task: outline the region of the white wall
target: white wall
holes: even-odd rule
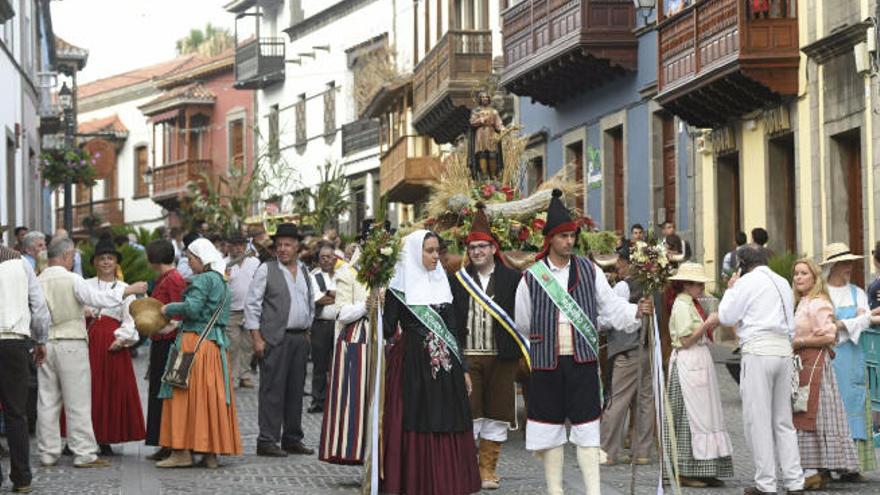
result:
[[[78,120],[81,124],[95,119],[107,117],[116,114],[128,130],[128,135],[121,149],[117,151],[117,166],[115,171],[117,183],[117,196],[125,199],[125,224],[154,228],[162,224],[163,219],[162,208],[151,200],[149,195],[135,199],[135,172],[136,168],[134,152],[135,148],[142,145],[147,146],[149,167],[162,166],[162,147],[161,136],[157,127],[156,156],[153,155],[152,130],[145,117],[138,107],[154,99],[157,93],[150,92],[146,96],[80,113]],[[94,189],[94,200],[104,199],[104,189],[101,182]],[[154,163],[154,158],[158,163]]]

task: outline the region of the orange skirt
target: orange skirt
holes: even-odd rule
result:
[[[220,349],[214,342],[206,340],[199,349],[193,364],[188,389],[172,388],[172,398],[163,400],[162,418],[159,445],[177,450],[190,450],[200,453],[210,453],[228,455],[241,455],[243,451],[237,418],[233,386],[229,383],[230,405],[226,405],[224,379],[230,379],[223,376]],[[198,333],[187,332],[182,335],[181,344],[183,352],[192,352],[198,340]]]

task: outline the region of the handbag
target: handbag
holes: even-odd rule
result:
[[[813,376],[817,365],[822,356],[824,349],[822,349],[812,367],[808,384],[803,386],[798,386],[792,398],[792,408],[794,413],[798,413],[807,412],[808,408],[808,402]]]
[[[191,371],[197,352],[209,333],[216,323],[222,309],[227,301],[225,297],[214,312],[210,320],[203,331],[201,332],[195,348],[192,352],[181,352],[177,346],[172,346],[169,352],[169,363],[162,377],[162,382],[176,388],[187,389]]]

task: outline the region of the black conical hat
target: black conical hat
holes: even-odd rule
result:
[[[90,262],[93,264],[96,257],[105,254],[112,254],[116,256],[117,262],[121,262],[122,256],[116,249],[116,247],[112,240],[108,237],[101,237],[96,244]]]
[[[571,231],[577,230],[577,225],[573,220],[568,209],[561,200],[562,195],[562,191],[558,189],[553,189],[552,196],[547,211],[547,218],[546,223],[542,231],[545,237],[550,237],[560,232]]]

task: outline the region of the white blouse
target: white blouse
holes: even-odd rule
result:
[[[855,305],[857,306],[859,315],[852,319],[841,320],[844,325],[845,329],[838,332],[838,343],[842,343],[850,339],[854,344],[858,344],[861,333],[870,326],[871,311],[869,305],[866,293],[863,289],[856,287],[856,298]],[[853,305],[851,287],[847,285],[840,287],[829,286],[828,289],[834,308],[851,306]]]
[[[131,346],[137,343],[140,337],[135,327],[134,321],[129,311],[130,304],[135,298],[132,294],[123,300],[123,304],[107,309],[99,309],[88,307],[87,308],[94,317],[103,316],[107,316],[121,322],[121,326],[114,331],[114,336],[118,339],[122,339],[124,346]],[[85,283],[93,288],[104,291],[108,291],[114,288],[127,287],[126,283],[122,281],[106,282],[95,277],[86,280]]]

